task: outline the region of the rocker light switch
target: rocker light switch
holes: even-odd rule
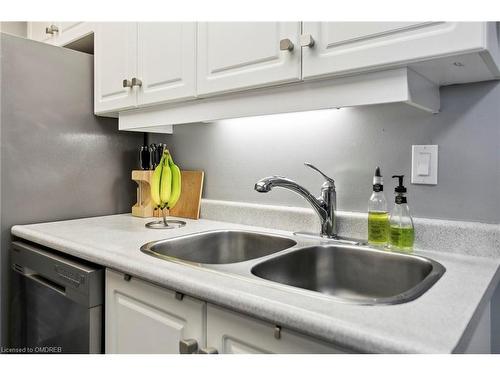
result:
[[[417,164],[417,174],[420,176],[428,176],[430,171],[430,167],[431,155],[430,153],[421,153],[418,155]]]
[[[437,185],[438,163],[438,145],[412,145],[412,169],[411,184],[422,184]]]

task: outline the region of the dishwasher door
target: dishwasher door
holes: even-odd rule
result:
[[[11,265],[14,272],[12,296],[11,333],[13,347],[24,353],[102,353],[103,344],[102,323],[103,317],[103,268],[52,252],[23,242],[14,241],[11,248]]]

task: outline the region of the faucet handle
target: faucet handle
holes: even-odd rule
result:
[[[310,163],[306,162],[305,161],[304,165],[316,171],[322,175],[325,179],[326,181],[334,186],[334,180],[328,176],[316,167]]]

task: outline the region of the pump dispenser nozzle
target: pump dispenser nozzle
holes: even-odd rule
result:
[[[403,184],[404,175],[393,175],[392,178],[398,178],[398,185],[397,187],[396,185],[395,192],[400,193],[406,193],[407,191],[406,187]]]
[[[381,174],[380,169],[381,168],[377,166],[375,172],[375,176],[378,177],[382,177]]]
[[[414,239],[414,231],[413,220],[412,220],[407,202],[406,194],[407,190],[403,183],[404,175],[393,175],[392,178],[398,178],[398,185],[395,189],[395,205],[390,218],[390,247],[394,249],[408,252],[412,251]]]

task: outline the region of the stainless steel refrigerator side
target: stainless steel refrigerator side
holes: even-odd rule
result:
[[[130,212],[135,196],[135,187],[130,178],[130,170],[136,166],[136,147],[142,143],[142,133],[118,132],[116,119],[97,117],[93,114],[93,56],[78,52],[25,39],[2,34],[0,38],[1,126],[0,144],[1,202],[1,265],[0,270],[2,346],[8,343],[8,295],[9,287],[8,250],[11,238],[10,229],[12,225]]]

